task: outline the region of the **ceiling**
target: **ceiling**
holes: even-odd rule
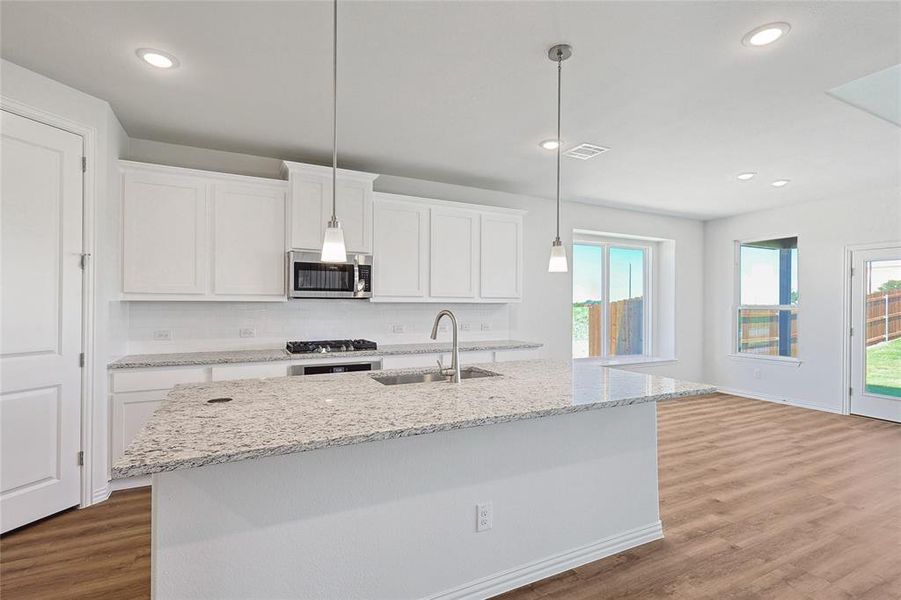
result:
[[[341,1],[339,5],[339,142],[340,166],[552,198],[554,193],[554,154],[537,148],[538,141],[555,136],[556,68],[546,57],[547,48],[558,41],[573,44],[574,56],[563,65],[563,147],[588,142],[613,148],[593,160],[563,160],[563,192],[566,199],[702,218],[713,218],[793,203],[845,196],[852,198],[872,189],[901,188],[901,128],[828,95],[827,90],[901,62],[901,2],[523,2]],[[109,101],[130,137],[327,164],[331,157],[331,2],[19,2],[3,1],[1,54],[8,60]],[[739,43],[746,32],[769,21],[791,22],[792,32],[772,46],[751,49]],[[137,47],[159,48],[177,56],[182,66],[171,71],[154,70],[135,58]],[[752,182],[739,183],[734,176],[748,170],[759,174]],[[783,178],[792,182],[778,190],[768,183]]]

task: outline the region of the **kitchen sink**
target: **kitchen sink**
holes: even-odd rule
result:
[[[439,382],[450,382],[451,376],[442,374],[435,370],[417,372],[389,375],[371,375],[373,379],[384,385],[394,385],[418,383]],[[498,373],[475,367],[463,367],[460,372],[461,374],[461,379],[471,379],[500,376]]]

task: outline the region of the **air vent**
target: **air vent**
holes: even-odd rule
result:
[[[583,160],[587,160],[597,156],[609,150],[609,148],[591,144],[584,143],[563,152],[563,155],[572,158]]]

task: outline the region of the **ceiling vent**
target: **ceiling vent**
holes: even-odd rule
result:
[[[563,155],[572,158],[583,160],[587,160],[595,157],[609,150],[609,148],[587,143],[584,143],[563,152]]]

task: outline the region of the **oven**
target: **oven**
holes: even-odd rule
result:
[[[293,299],[306,298],[336,298],[367,299],[372,296],[372,263],[371,256],[366,254],[348,254],[348,261],[343,263],[328,263],[320,261],[320,253],[293,251],[288,253],[288,296]]]

